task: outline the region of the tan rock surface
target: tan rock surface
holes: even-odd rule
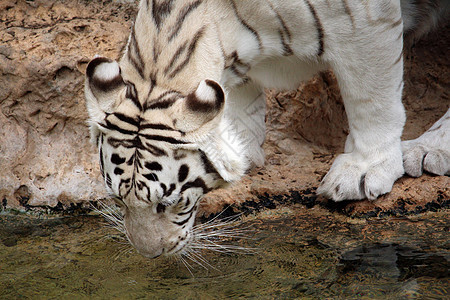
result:
[[[0,2],[0,165],[2,169],[0,173],[0,199],[10,207],[18,207],[19,201],[26,202],[31,206],[42,205],[56,206],[58,201],[65,205],[74,202],[100,198],[105,196],[104,188],[99,175],[96,152],[89,144],[83,90],[84,75],[83,69],[88,61],[97,53],[117,57],[126,40],[133,10],[131,5],[111,4],[87,1],[8,1]],[[20,188],[27,191],[25,198],[14,192]]]
[[[99,172],[96,149],[89,145],[89,140],[83,94],[84,69],[88,61],[96,54],[117,58],[127,38],[136,5],[130,1],[103,2],[99,1],[5,0],[0,3],[0,119],[0,201],[9,207],[35,206],[68,207],[72,204],[105,197],[104,187]],[[267,136],[265,145],[266,163],[264,167],[252,170],[242,181],[227,188],[207,195],[201,208],[208,213],[220,210],[227,204],[273,199],[267,205],[277,205],[276,199],[283,199],[282,203],[288,203],[303,195],[310,201],[332,207],[323,199],[314,197],[314,191],[336,155],[342,150],[347,128],[345,114],[336,83],[331,73],[323,73],[295,91],[280,93],[268,90]],[[449,95],[450,80],[448,55],[450,27],[446,26],[406,52],[404,102],[409,113],[404,138],[416,138],[442,115],[450,104]],[[339,205],[343,211],[364,213],[394,210],[401,206],[406,211],[414,211],[418,205],[425,209],[427,203],[435,201],[441,205],[450,199],[450,177],[425,176],[419,179],[401,178],[394,187],[393,192],[373,202],[364,201]]]

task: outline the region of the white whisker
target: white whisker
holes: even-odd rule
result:
[[[188,263],[187,262],[183,257],[183,256],[180,255],[179,257],[184,266],[185,266],[191,275],[192,277],[196,277],[193,274],[191,270],[192,266]]]
[[[207,222],[195,226],[191,229],[192,237],[183,251],[182,255],[192,261],[204,268],[207,267],[219,271],[216,267],[213,266],[200,254],[202,250],[212,251],[218,253],[233,254],[255,254],[257,249],[234,245],[221,243],[224,241],[240,240],[245,239],[253,239],[249,236],[253,231],[249,230],[249,226],[243,228],[240,220],[241,214],[220,219],[219,218],[224,212],[226,209]]]
[[[113,228],[119,232],[120,239],[123,240],[119,243],[124,243],[125,240],[127,245],[128,243],[126,236],[126,228],[123,220],[123,216],[120,213],[117,207],[109,205],[101,201],[97,201],[98,207],[91,205],[93,211],[97,213],[103,217],[106,221],[105,227]]]

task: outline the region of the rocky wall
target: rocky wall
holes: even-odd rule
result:
[[[135,10],[135,5],[114,2],[92,1],[60,1],[42,0],[30,1],[2,0],[0,6],[0,198],[8,207],[31,206],[48,206],[53,207],[60,203],[67,207],[72,202],[77,202],[105,197],[104,187],[99,175],[96,150],[90,146],[86,121],[87,117],[83,95],[84,69],[88,61],[97,53],[117,58],[120,50],[124,46]]]

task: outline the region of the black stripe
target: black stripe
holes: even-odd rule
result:
[[[118,189],[120,194],[123,194],[121,193],[122,189],[122,187],[123,185],[125,189],[129,189],[130,187],[129,182],[130,184],[131,178],[126,178],[128,179],[121,179],[120,183],[119,184],[119,189]]]
[[[144,124],[140,126],[141,131],[142,130],[147,129],[164,130],[175,131],[179,131],[175,129],[170,127],[163,124]]]
[[[112,137],[109,137],[106,142],[114,148],[117,148],[121,146],[125,148],[134,148],[138,145],[136,145],[136,140],[134,139],[116,139]]]
[[[308,0],[305,0],[306,3],[310,11],[314,18],[316,27],[318,32],[318,42],[319,44],[318,49],[317,56],[319,56],[323,55],[324,51],[324,31],[322,25],[315,9]]]
[[[177,100],[181,98],[181,96],[179,92],[174,90],[170,90],[165,92],[159,96],[155,99],[146,102],[144,106],[144,110],[161,109],[166,109],[172,106],[176,101]],[[167,95],[172,95],[169,97]],[[166,98],[168,99],[163,99]]]
[[[149,144],[150,143],[145,143],[145,146],[147,146],[143,149],[149,152],[153,155],[157,157],[166,156],[168,156],[167,152],[165,150],[153,145]]]
[[[162,109],[166,109],[170,107],[175,103],[178,98],[174,99],[169,99],[165,100],[150,104],[148,104],[145,106],[145,110]]]
[[[234,51],[224,59],[227,61],[230,61],[225,68],[230,68],[238,66],[245,69],[244,73],[245,72],[247,72],[250,68],[250,64],[243,62],[239,57],[237,51]],[[237,70],[236,71],[242,74],[245,76],[241,71]]]
[[[154,181],[158,182],[159,180],[158,176],[154,173],[151,173],[147,174],[143,174],[143,176],[147,179],[151,181]]]
[[[144,158],[142,153],[139,151],[135,151],[135,155],[137,156],[137,160],[136,158],[134,163],[136,167],[137,165],[137,168],[142,169],[142,162],[141,162]]]
[[[187,177],[189,173],[189,167],[185,164],[184,164],[180,166],[178,173],[178,182],[183,182]]]
[[[237,69],[235,65],[231,65],[229,68],[233,73],[233,74],[237,76],[237,77],[244,78],[246,77],[246,74],[243,73]]]
[[[124,172],[124,170],[118,167],[117,166],[114,170],[114,174],[117,175],[122,175]]]
[[[184,69],[184,68],[188,63],[196,49],[198,42],[204,34],[205,28],[204,26],[197,31],[192,40],[188,48],[186,58],[170,73],[169,78],[173,78],[173,77]]]
[[[153,102],[162,101],[167,96],[171,94],[177,94],[172,97],[176,96],[180,96],[181,93],[175,90],[169,90],[167,91],[166,91],[160,95],[156,98],[151,100]]]
[[[181,9],[176,21],[175,25],[176,24],[171,33],[168,40],[170,42],[173,38],[177,36],[187,16],[199,6],[199,5],[203,2],[199,0],[195,2],[187,5]]]
[[[191,212],[191,213],[187,218],[183,220],[178,222],[174,221],[172,222],[175,224],[181,226],[187,223],[191,218],[193,214],[193,212]]]
[[[150,162],[152,163],[147,162],[146,161],[145,166],[148,170],[157,171],[161,171],[162,169],[162,165],[157,162]]]
[[[103,135],[100,135],[100,146],[101,144],[99,152],[100,160],[100,170],[103,178],[105,179],[104,166],[103,149],[102,147],[103,143]]]
[[[160,183],[160,185],[163,191],[163,195],[166,194],[167,188],[165,184],[164,183]]]
[[[159,157],[162,156],[168,156],[167,152],[165,150],[153,145],[149,144],[150,143],[145,143],[145,147],[140,141],[139,137],[137,137],[133,139],[117,139],[110,137],[109,137],[107,141],[112,147],[117,148],[121,146],[125,148],[136,148],[142,150],[148,151],[149,152],[155,156]],[[174,139],[169,141],[165,140],[167,138],[163,137],[159,137],[166,142],[177,144],[175,143],[183,143],[185,142],[181,142]]]
[[[176,188],[176,185],[174,184],[170,184],[170,186],[169,190],[166,191],[163,196],[168,197],[171,195]]]
[[[112,185],[111,178],[109,174],[106,174],[106,183],[109,188],[112,189]]]
[[[115,124],[111,123],[108,119],[105,119],[106,125],[105,127],[110,130],[114,130],[123,134],[132,135],[134,135],[138,133],[137,131],[129,130],[124,129]]]
[[[236,16],[242,25],[254,35],[257,40],[259,49],[262,50],[262,42],[258,32],[242,19],[242,17],[240,16],[236,6],[235,0],[231,0],[231,3],[233,7],[234,12]]]
[[[284,56],[288,56],[293,55],[293,51],[289,44],[286,41],[283,33],[280,29],[279,33],[281,41],[283,48],[283,54]]]
[[[237,53],[237,51],[234,51],[224,59],[228,61],[227,65],[225,68],[230,70],[231,71],[237,76],[241,78],[243,82],[247,81],[248,77],[246,76],[246,72],[250,69],[250,65],[242,61],[239,57]],[[239,67],[244,70],[242,71],[236,67]]]
[[[156,85],[156,74],[152,73],[151,75],[150,73],[150,83],[149,92],[147,94],[147,100],[149,99],[152,92],[153,92],[154,88]]]
[[[281,41],[283,48],[283,55],[288,56],[293,54],[293,51],[290,45],[291,41],[291,33],[286,24],[284,20],[278,12],[269,1],[267,2],[272,10],[275,14],[277,18],[283,29],[284,30],[279,30],[279,33]]]
[[[208,158],[206,154],[201,150],[199,150],[200,154],[200,158],[201,158],[204,169],[207,174],[215,173],[213,174],[219,174],[217,170],[212,163]]]
[[[135,26],[132,27],[130,45],[128,51],[128,57],[130,60],[132,64],[138,72],[141,78],[145,80],[145,76],[144,72],[145,66],[141,53],[138,42],[137,41],[135,33]]]
[[[135,85],[131,82],[126,81],[128,82],[126,82],[127,87],[125,97],[131,100],[136,107],[141,111],[142,111],[142,106],[138,99],[139,99],[137,90],[136,89]]]
[[[138,119],[132,118],[134,117],[127,116],[121,113],[116,112],[111,115],[113,115],[119,119],[119,120],[127,123],[133,126],[138,127],[139,127],[140,121],[139,117]]]
[[[121,156],[116,153],[113,153],[111,157],[111,162],[114,164],[119,165],[125,163],[126,159],[127,158],[119,157]]]
[[[142,189],[147,188],[148,191],[148,188],[146,182],[139,180],[137,182],[136,180],[136,185],[139,190],[144,190]],[[135,194],[138,199],[139,200],[146,201],[148,200],[144,198],[139,196],[137,193],[137,191],[135,191]]]
[[[195,203],[188,211],[179,213],[176,215],[180,216],[192,213],[193,211],[196,207]]]
[[[199,177],[196,180],[185,183],[181,188],[180,193],[181,194],[186,190],[192,188],[201,188],[203,189],[203,193],[206,193],[211,190],[211,189],[207,187],[204,181],[204,180]]]
[[[159,141],[166,142],[172,144],[188,144],[188,142],[186,142],[170,137],[163,136],[157,135],[150,135],[144,134],[140,134],[138,135],[146,139]]]
[[[291,38],[291,33],[286,24],[284,20],[279,13],[275,10],[274,11],[276,12],[277,18],[281,24],[283,28],[283,30],[287,37],[289,42],[291,42],[292,36]]]
[[[152,13],[153,19],[158,30],[159,31],[163,22],[164,22],[165,18],[171,14],[172,8],[173,0],[167,0],[160,3],[159,3],[155,0],[153,1],[152,2]]]
[[[187,42],[185,42],[179,47],[172,57],[172,58],[167,66],[164,70],[164,74],[167,75],[167,74],[173,67],[173,66],[178,59],[180,58],[181,54],[185,51],[187,46]]]
[[[153,44],[153,61],[155,64],[158,60],[159,56],[161,53],[161,52],[158,41],[157,39],[154,39]]]

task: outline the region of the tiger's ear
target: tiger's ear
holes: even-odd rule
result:
[[[197,129],[217,116],[224,110],[225,94],[221,86],[216,82],[212,80],[202,80],[196,90],[187,96],[185,100],[181,102],[181,111],[180,118],[177,118],[177,122],[175,126],[180,130],[186,132],[190,132]]]
[[[113,111],[118,99],[118,93],[119,89],[124,88],[125,84],[121,75],[120,65],[116,61],[103,57],[97,57],[90,61],[87,67],[86,72],[85,90],[86,104],[91,123],[92,122],[100,122],[105,118],[105,113]]]

